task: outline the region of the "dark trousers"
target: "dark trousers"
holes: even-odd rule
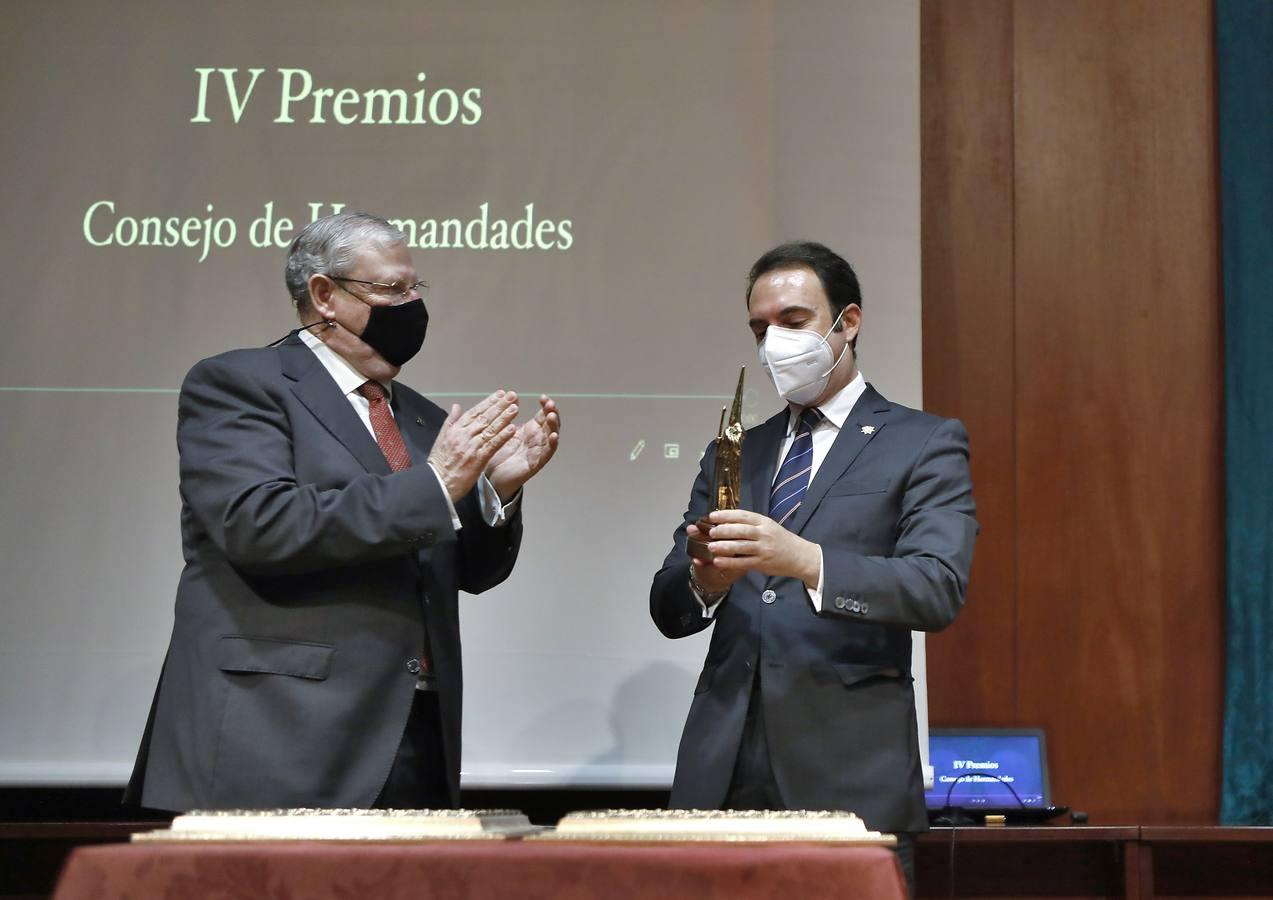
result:
[[[738,810],[787,810],[776,781],[770,758],[763,716],[763,704],[760,688],[760,677],[758,672],[754,679],[738,754],[723,808]],[[896,854],[907,883],[909,896],[915,897],[913,850],[915,837],[909,833],[897,833]]]
[[[447,781],[443,747],[438,696],[436,692],[416,690],[407,723],[391,769],[383,788],[373,805],[374,808],[421,809],[445,809],[453,806]]]
[[[760,678],[758,672],[754,677],[742,736],[729,788],[723,805],[724,809],[745,810],[783,810],[787,808],[783,800],[772,769],[763,714],[763,704],[760,689]]]

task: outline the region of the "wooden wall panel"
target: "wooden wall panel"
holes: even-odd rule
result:
[[[1011,476],[1014,445],[1012,210],[1012,0],[981,0],[973,4],[928,4],[921,15],[921,252],[924,400],[926,409],[963,419],[973,448],[971,463],[981,531],[978,541],[966,608],[951,628],[928,639],[929,681],[930,724],[992,725],[1013,722],[1016,703],[1015,576],[1015,483]]]
[[[937,410],[970,420],[974,457],[991,479],[1012,480],[1013,513],[1004,513],[1000,485],[976,484],[986,536],[1011,526],[1013,597],[999,601],[1007,576],[974,571],[975,584],[994,582],[993,615],[1012,607],[1014,722],[1048,729],[1055,794],[1104,822],[1214,821],[1218,805],[1222,651],[1222,386],[1214,130],[1212,8],[1208,0],[1013,2],[1010,32],[988,53],[982,3],[944,0],[924,4],[924,213],[939,217],[924,224],[925,394]],[[948,159],[977,154],[957,167],[991,196],[1002,192],[993,164],[1005,154],[950,128],[949,119],[989,123],[1006,110],[1011,122],[1011,304],[965,299],[968,272],[1003,266],[999,246],[966,241],[957,266],[946,263],[936,227],[978,234],[998,225],[973,201],[973,184],[952,191]],[[1004,635],[1003,621],[988,625],[969,615],[930,659],[931,683],[969,678],[960,667]],[[965,386],[990,372],[982,351],[1011,359],[1011,402],[989,389],[1007,426],[980,427],[988,412]],[[967,78],[959,60],[979,53],[993,72],[1011,58],[1010,91],[981,89],[974,113],[948,87]],[[993,339],[936,347],[930,331],[971,315],[996,319],[978,323]],[[933,721],[984,722],[987,691],[975,703],[937,694]],[[1003,545],[984,541],[975,564],[1002,566]],[[997,334],[1007,328],[1013,349],[1003,353]],[[1014,447],[1005,449],[1002,428],[1013,433]]]
[[[1016,204],[1016,317],[1017,371],[1018,590],[1021,654],[1018,715],[1049,727],[1057,790],[1105,817],[1154,822],[1215,816],[1219,693],[1221,432],[1219,379],[1214,162],[1211,110],[1209,3],[1086,0],[1067,3],[1018,3],[1014,16]],[[1174,655],[1184,637],[1196,649],[1186,658]]]

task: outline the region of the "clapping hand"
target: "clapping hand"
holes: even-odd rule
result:
[[[540,409],[534,417],[519,427],[492,457],[486,471],[488,478],[503,502],[507,503],[527,481],[542,469],[557,451],[561,421],[555,402],[545,394],[539,397]]]
[[[454,404],[429,453],[428,461],[438,473],[452,501],[457,502],[472,489],[477,480],[499,451],[508,446],[519,430],[513,423],[518,413],[516,393],[498,390],[465,412],[459,404]]]

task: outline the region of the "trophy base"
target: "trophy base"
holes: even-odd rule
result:
[[[708,541],[700,539],[688,539],[686,548],[689,555],[704,562],[712,562],[715,556],[708,547]],[[705,517],[694,523],[700,533],[705,533],[712,527],[712,523]]]

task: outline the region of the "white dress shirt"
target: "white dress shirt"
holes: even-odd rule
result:
[[[812,482],[853,408],[865,391],[866,383],[863,374],[859,371],[854,379],[833,396],[817,407],[823,417],[813,430],[812,435],[813,448],[809,481]],[[775,478],[795,438],[796,428],[804,408],[791,404],[786,435],[779,449]],[[704,617],[710,617],[729,592],[722,593],[719,597],[712,595],[705,597],[691,581],[691,588],[704,608]],[[822,592],[824,573],[819,549],[820,560],[817,587],[811,590],[806,584],[806,590],[815,613],[823,611]]]

